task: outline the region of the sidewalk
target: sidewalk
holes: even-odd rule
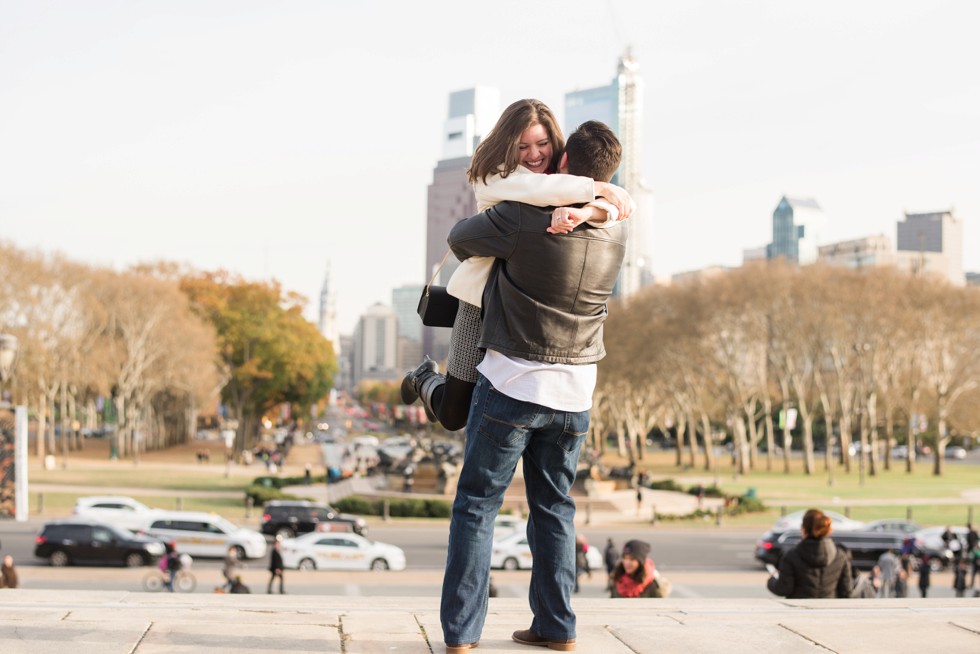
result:
[[[178,595],[99,591],[0,590],[0,651],[9,654],[80,654],[223,653],[302,652],[436,654],[444,652],[436,598],[426,598],[233,595]],[[980,599],[923,600],[645,600],[574,599],[578,619],[578,652],[594,654],[751,653],[774,651],[785,653],[951,652],[980,651]],[[531,618],[525,599],[492,599],[478,654],[545,652],[511,642],[510,633],[528,626]]]

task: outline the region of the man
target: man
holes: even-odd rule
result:
[[[880,555],[877,564],[880,574],[880,580],[881,584],[879,588],[878,596],[884,598],[892,596],[896,577],[899,569],[899,561],[892,550],[889,549]]]
[[[278,577],[279,585],[279,593],[284,595],[284,584],[283,571],[284,567],[281,552],[281,541],[277,538],[274,543],[270,558],[269,568],[270,576],[267,589],[267,594],[272,594],[273,583]]]
[[[489,256],[497,259],[484,293],[484,322],[479,347],[485,350],[466,428],[464,460],[453,507],[448,557],[441,602],[441,618],[448,654],[457,654],[477,647],[487,610],[489,568],[494,520],[521,457],[529,509],[527,533],[533,559],[529,598],[534,618],[529,629],[513,633],[516,642],[568,652],[575,649],[576,618],[569,601],[575,581],[575,502],[567,495],[575,477],[579,454],[587,433],[597,361],[605,355],[602,329],[606,307],[623,260],[627,233],[623,223],[604,230],[583,225],[560,237],[548,233],[552,211],[518,203],[505,202],[455,225],[448,239],[456,257]],[[570,136],[559,169],[606,182],[620,165],[621,145],[607,125],[589,120]]]

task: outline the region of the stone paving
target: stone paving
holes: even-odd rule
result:
[[[444,652],[436,598],[233,595],[167,595],[104,591],[21,590],[0,590],[0,651],[4,654],[111,654],[268,652],[370,654],[392,653],[429,654]],[[707,600],[703,599],[623,600],[573,599],[578,618],[578,652],[602,654],[726,653],[912,653],[980,651],[980,599],[800,600]],[[542,652],[510,641],[511,632],[529,626],[530,614],[525,599],[492,599],[479,653]]]

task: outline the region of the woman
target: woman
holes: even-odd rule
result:
[[[828,538],[832,528],[831,519],[818,509],[810,509],[804,515],[801,529],[803,540],[795,547],[786,552],[781,559],[778,573],[769,578],[767,586],[772,593],[792,599],[819,598],[850,598],[852,583],[852,575],[850,562],[846,554],[838,550],[832,539]]]
[[[653,562],[649,557],[650,545],[644,541],[636,540],[630,540],[624,545],[621,558],[614,569],[610,578],[611,598],[639,598],[662,597],[663,593],[657,580],[658,574]]]
[[[554,206],[589,202],[589,206],[578,209],[564,207],[555,211],[549,233],[565,233],[586,220],[597,227],[614,224],[617,219],[626,219],[632,209],[632,201],[624,190],[614,185],[584,177],[553,174],[557,169],[564,145],[563,136],[550,109],[539,100],[525,99],[513,103],[505,110],[492,130],[476,149],[467,173],[476,197],[478,210],[482,212],[502,201],[519,201],[538,206]],[[435,363],[427,358],[418,368],[406,374],[401,386],[402,401],[409,405],[421,396],[428,418],[440,421],[445,429],[452,431],[465,427],[472,393],[478,380],[477,367],[484,355],[477,345],[480,336],[482,295],[493,261],[484,257],[473,257],[461,263],[450,280],[447,291],[461,301],[451,337],[446,376],[438,374]],[[594,202],[597,196],[607,198],[609,202]]]

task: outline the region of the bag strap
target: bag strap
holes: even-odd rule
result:
[[[428,288],[431,287],[437,276],[451,252],[451,247],[446,253],[438,266],[434,272],[430,281],[426,287],[426,293],[428,293]]]

